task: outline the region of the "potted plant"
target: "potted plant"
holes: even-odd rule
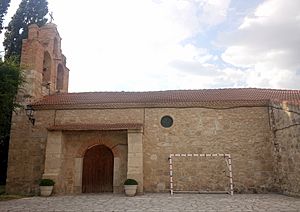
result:
[[[53,190],[53,187],[55,183],[52,179],[42,179],[39,184],[40,188],[41,197],[42,196],[50,196]]]
[[[128,179],[124,182],[124,186],[125,194],[128,196],[135,196],[135,195],[137,191],[138,182],[134,179]]]

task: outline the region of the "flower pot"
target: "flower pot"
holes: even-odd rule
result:
[[[40,192],[41,196],[48,197],[46,196],[50,196],[53,190],[53,186],[40,186]]]
[[[137,185],[124,185],[125,193],[127,196],[135,196],[137,189]]]

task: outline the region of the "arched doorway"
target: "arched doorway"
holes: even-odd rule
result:
[[[98,145],[90,148],[86,151],[83,160],[83,169],[82,188],[82,192],[85,193],[111,192],[113,191],[113,169],[114,165],[113,163],[114,159],[113,154],[109,148],[103,145]]]

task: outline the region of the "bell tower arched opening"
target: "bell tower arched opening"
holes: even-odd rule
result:
[[[53,53],[56,57],[58,54],[58,41],[56,37],[54,38],[53,47]]]
[[[64,80],[64,69],[62,65],[60,63],[57,67],[57,73],[56,86],[56,90],[62,90],[64,86],[63,87],[64,82],[63,84]]]
[[[47,52],[44,52],[43,67],[42,77],[43,75],[42,81],[44,85],[47,85],[51,80],[51,57],[49,53],[49,52],[45,51]]]

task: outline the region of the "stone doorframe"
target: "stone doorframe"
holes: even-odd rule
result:
[[[64,143],[63,138],[63,134],[62,130],[48,131],[46,151],[45,167],[44,170],[43,178],[49,178],[55,180],[56,184],[55,193],[60,193],[61,192],[59,188],[63,183],[63,179],[61,173],[64,155],[63,154],[63,149]],[[143,132],[142,128],[138,129],[127,129],[128,160],[127,163],[127,178],[132,178],[138,180],[138,193],[143,193],[143,143],[142,138]],[[90,145],[89,147],[84,149],[80,149],[78,153],[74,158],[74,193],[81,193],[82,187],[82,180],[83,160],[84,154],[87,149],[91,147]],[[123,188],[119,188],[121,184],[119,175],[120,157],[118,157],[119,152],[111,146],[107,144],[97,142],[91,146],[101,144],[105,145],[112,150],[114,157],[113,189],[114,193],[118,193],[123,191]]]
[[[128,152],[127,173],[127,179],[130,178],[134,179],[138,181],[138,193],[143,193],[143,141],[142,139],[143,135],[143,130],[141,129],[129,129],[127,130],[128,144]]]

